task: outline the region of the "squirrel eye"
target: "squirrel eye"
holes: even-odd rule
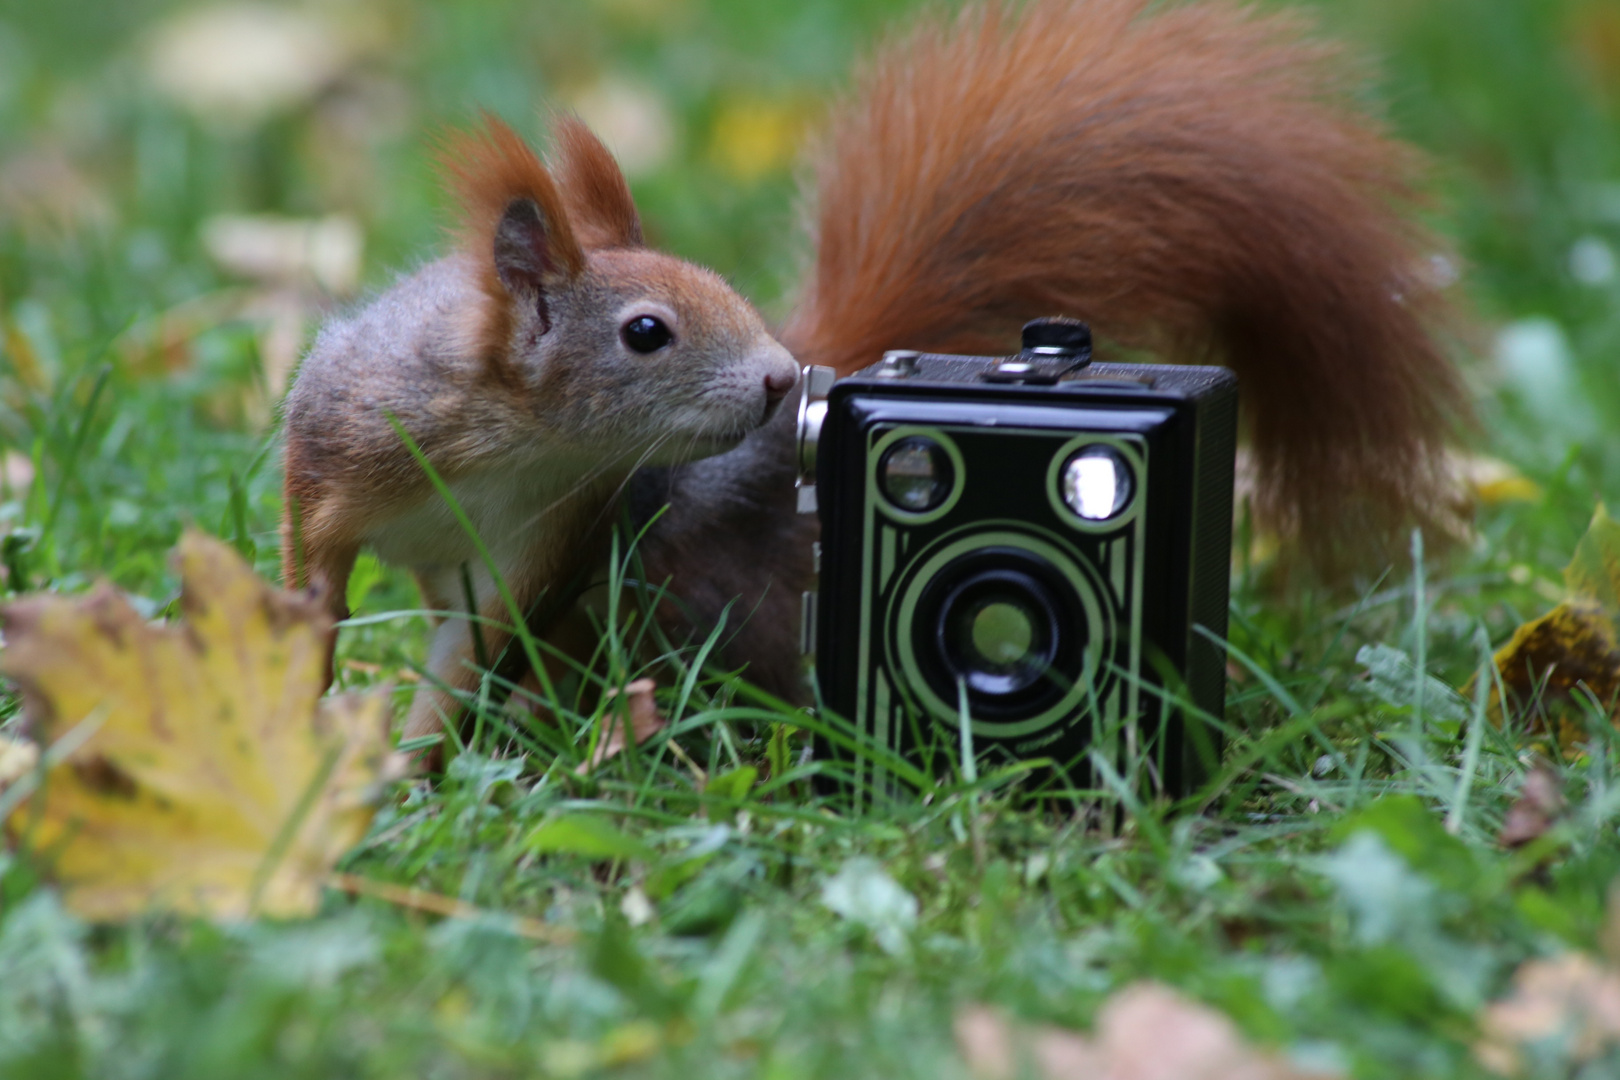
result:
[[[655,317],[643,315],[630,320],[622,328],[621,335],[625,345],[635,352],[645,354],[653,352],[669,344],[673,339],[673,335],[664,322]]]

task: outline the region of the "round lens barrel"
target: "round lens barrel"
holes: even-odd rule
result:
[[[1086,599],[1074,566],[1066,570],[1041,550],[1023,546],[1019,535],[1012,532],[985,533],[983,546],[970,546],[948,560],[929,559],[922,578],[901,586],[912,600],[901,603],[895,650],[904,673],[938,716],[956,718],[965,688],[968,710],[975,721],[1022,724],[1034,720],[1088,683],[1092,639],[1107,640],[1102,612]],[[952,545],[973,545],[971,533]],[[1061,551],[1048,549],[1062,561]]]
[[[968,577],[946,596],[937,622],[939,641],[948,669],[978,694],[996,696],[1015,694],[1028,689],[1048,671],[1061,630],[1057,607],[1048,587],[1021,569],[988,569]]]
[[[885,498],[895,506],[908,512],[921,513],[937,508],[950,494],[954,481],[954,471],[948,454],[937,442],[924,436],[910,436],[897,441],[884,452],[877,466],[878,484]]]

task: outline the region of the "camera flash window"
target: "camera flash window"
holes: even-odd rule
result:
[[[1063,502],[1077,516],[1090,521],[1105,521],[1119,514],[1131,501],[1134,485],[1130,466],[1117,450],[1101,443],[1084,447],[1070,456],[1063,466],[1060,477],[1060,491]]]
[[[951,492],[954,482],[954,471],[950,458],[940,444],[924,436],[910,436],[895,442],[883,455],[878,465],[879,484],[885,497],[898,508],[913,513],[927,512],[940,505]]]

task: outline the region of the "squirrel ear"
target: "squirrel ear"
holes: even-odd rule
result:
[[[643,242],[641,223],[627,183],[611,152],[577,117],[565,113],[557,115],[553,123],[553,172],[571,220],[584,246],[591,248],[641,246]]]
[[[571,275],[567,264],[558,258],[557,245],[545,213],[534,199],[516,198],[508,204],[496,226],[493,243],[494,269],[501,284],[512,297],[532,300],[536,306],[543,332],[549,330],[550,322],[546,299],[548,289]]]
[[[485,332],[492,352],[503,348],[510,329],[509,316],[514,297],[535,303],[544,329],[549,329],[549,315],[545,303],[546,291],[584,271],[586,256],[571,228],[568,212],[554,180],[522,139],[494,116],[485,115],[481,127],[447,140],[440,154],[442,166],[463,213],[458,244],[478,269],[478,284],[491,303]]]

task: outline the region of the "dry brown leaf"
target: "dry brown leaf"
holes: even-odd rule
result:
[[[1508,848],[1520,847],[1544,835],[1562,813],[1566,806],[1559,774],[1544,761],[1536,763],[1526,775],[1518,796],[1506,815],[1499,836],[1499,843]]]
[[[1523,1069],[1523,1047],[1555,1038],[1565,1040],[1565,1057],[1572,1065],[1590,1061],[1612,1047],[1620,1046],[1620,973],[1603,966],[1587,955],[1572,953],[1551,960],[1529,960],[1516,971],[1509,996],[1486,1007],[1480,1017],[1482,1036],[1475,1053],[1484,1065],[1503,1075],[1516,1075]]]
[[[97,921],[125,918],[151,908],[222,917],[313,912],[323,880],[337,859],[362,837],[371,819],[380,783],[401,767],[388,748],[385,696],[320,699],[332,623],[320,603],[267,585],[227,544],[190,532],[178,549],[184,622],[166,627],[149,624],[109,585],[85,597],[31,596],[0,608],[7,643],[0,670],[22,686],[31,734],[45,745],[72,731],[88,738],[47,771],[43,786],[11,817],[14,841],[26,823],[29,843],[48,858],[72,910]]]
[[[1495,654],[1495,662],[1512,707],[1528,713],[1534,725],[1556,736],[1559,745],[1567,750],[1585,739],[1587,730],[1584,710],[1591,699],[1610,709],[1620,697],[1620,570],[1620,526],[1600,504],[1565,570],[1566,600],[1545,615],[1518,627],[1509,642]],[[1494,688],[1491,695],[1492,712],[1500,716],[1501,703]]]
[[[1247,1044],[1229,1018],[1155,982],[1138,982],[1117,992],[1100,1010],[1092,1037],[1050,1026],[1028,1027],[1014,1024],[998,1013],[979,1005],[962,1010],[955,1019],[957,1045],[972,1073],[987,1080],[1011,1080],[1024,1074],[1048,1080],[1326,1080],[1326,1074],[1302,1071],[1275,1054],[1263,1052]]]
[[[649,678],[641,678],[624,686],[626,701],[622,710],[612,700],[618,696],[618,689],[609,690],[604,705],[604,732],[589,760],[576,767],[576,774],[585,775],[620,754],[626,747],[623,719],[625,712],[629,714],[629,726],[635,745],[639,745],[666,727],[666,721],[659,711],[655,699],[656,682]]]

